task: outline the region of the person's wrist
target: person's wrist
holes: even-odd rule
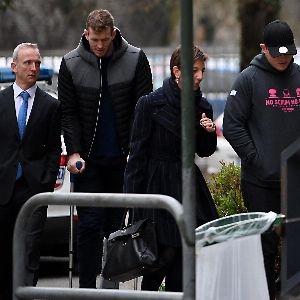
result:
[[[216,131],[216,126],[213,122],[211,126],[206,128],[206,130],[210,133],[212,133]]]

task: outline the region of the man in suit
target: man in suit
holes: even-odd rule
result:
[[[36,82],[39,76],[41,58],[37,44],[21,43],[14,49],[11,67],[16,76],[15,83],[0,92],[0,224],[0,236],[2,241],[0,248],[0,300],[12,300],[12,243],[13,231],[17,215],[23,205],[29,198],[38,193],[53,191],[59,166],[59,160],[61,152],[60,127],[60,106],[58,101],[37,87]],[[47,215],[47,206],[35,210],[27,223],[26,254],[26,284],[34,286],[37,282],[37,273],[39,266],[39,242]],[[22,117],[24,121],[24,126],[20,125]]]

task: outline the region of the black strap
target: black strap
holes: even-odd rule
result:
[[[122,219],[120,226],[120,229],[123,229],[124,227],[129,225],[128,223],[126,226],[125,221],[125,220],[127,212],[129,212],[129,216],[130,215],[130,211],[131,209],[129,208],[125,208],[124,211]],[[131,224],[133,224],[134,220],[134,208],[132,208]]]

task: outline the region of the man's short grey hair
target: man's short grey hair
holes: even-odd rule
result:
[[[39,49],[37,45],[38,44],[30,43],[22,43],[18,45],[17,46],[14,50],[13,53],[13,61],[17,61],[18,57],[18,56],[20,49],[28,48],[32,48],[37,50],[39,54],[40,57],[40,54]]]

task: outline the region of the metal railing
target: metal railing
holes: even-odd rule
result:
[[[189,231],[186,227],[183,215],[183,207],[178,201],[171,197],[163,195],[145,194],[129,194],[83,193],[41,193],[30,198],[23,206],[18,216],[15,227],[14,236],[13,259],[13,284],[14,300],[21,299],[52,299],[50,300],[69,299],[166,299],[179,300],[184,299],[184,291],[189,288],[184,279],[183,293],[175,292],[158,292],[142,291],[108,290],[101,289],[61,288],[57,288],[35,287],[25,286],[25,265],[26,245],[25,241],[26,237],[26,225],[33,211],[39,207],[47,205],[67,205],[105,207],[120,207],[137,208],[139,207],[150,208],[154,207],[168,210],[174,218],[178,225],[182,240],[183,248],[183,258],[185,262],[185,269],[184,276],[189,277],[188,271],[194,273],[195,264],[189,265],[185,258],[188,252],[194,251],[194,241],[189,240],[187,233]]]
[[[300,238],[299,234],[300,226],[300,208],[299,203],[300,187],[299,183],[300,165],[300,138],[289,145],[281,154],[281,211],[286,217],[284,224],[283,231],[281,249],[281,263],[280,267],[281,279],[281,289],[280,300],[300,299],[300,262],[299,258],[300,244]]]

